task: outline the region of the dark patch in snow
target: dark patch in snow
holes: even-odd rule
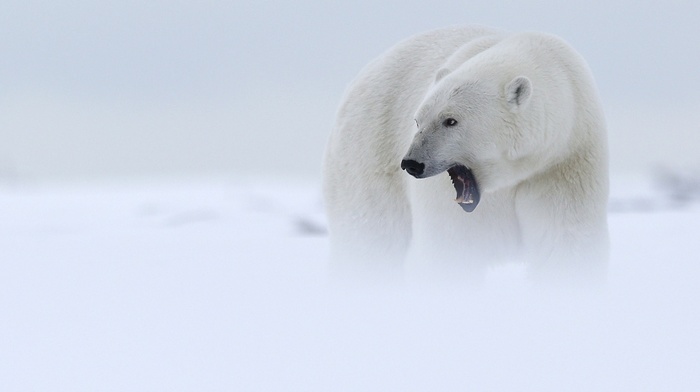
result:
[[[326,226],[322,223],[317,220],[307,216],[300,216],[295,218],[293,222],[297,232],[302,235],[307,236],[325,236],[328,232]]]
[[[653,171],[653,175],[650,182],[651,188],[648,195],[624,198],[611,198],[609,204],[608,210],[613,213],[644,212],[652,212],[670,210],[678,210],[688,208],[700,201],[700,172],[696,171],[682,170],[675,170],[665,167],[658,167]]]
[[[656,172],[653,178],[653,185],[656,190],[666,195],[666,197],[680,205],[686,205],[700,200],[700,173],[696,171],[689,171],[673,170],[664,167],[656,168]]]

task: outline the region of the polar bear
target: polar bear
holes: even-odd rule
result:
[[[539,33],[507,33],[483,27],[462,27],[436,30],[406,39],[369,64],[350,86],[339,109],[336,125],[327,144],[324,163],[324,195],[330,235],[332,264],[336,267],[364,266],[375,269],[402,270],[405,264],[423,270],[463,271],[465,275],[477,276],[500,261],[523,260],[532,277],[604,278],[608,256],[607,212],[608,186],[607,136],[604,117],[591,73],[582,57],[558,37]]]

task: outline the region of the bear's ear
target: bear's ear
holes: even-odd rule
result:
[[[515,113],[525,106],[528,102],[532,94],[532,85],[530,80],[524,76],[519,76],[514,79],[506,86],[505,95],[510,111]]]

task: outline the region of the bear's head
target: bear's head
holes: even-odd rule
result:
[[[476,208],[482,194],[515,185],[543,168],[561,148],[554,145],[562,142],[560,133],[552,131],[551,114],[546,113],[544,101],[538,95],[545,94],[533,82],[530,76],[496,66],[492,68],[482,67],[475,73],[473,68],[459,69],[454,72],[439,71],[435,82],[415,114],[417,132],[407,153],[401,163],[401,168],[416,178],[424,178],[448,172],[457,193],[457,201],[465,211],[470,212]]]

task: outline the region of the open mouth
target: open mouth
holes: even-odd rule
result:
[[[480,200],[480,195],[476,181],[472,171],[463,165],[455,165],[447,170],[448,174],[449,174],[456,191],[456,197],[455,201],[467,212],[472,212],[476,207]]]

